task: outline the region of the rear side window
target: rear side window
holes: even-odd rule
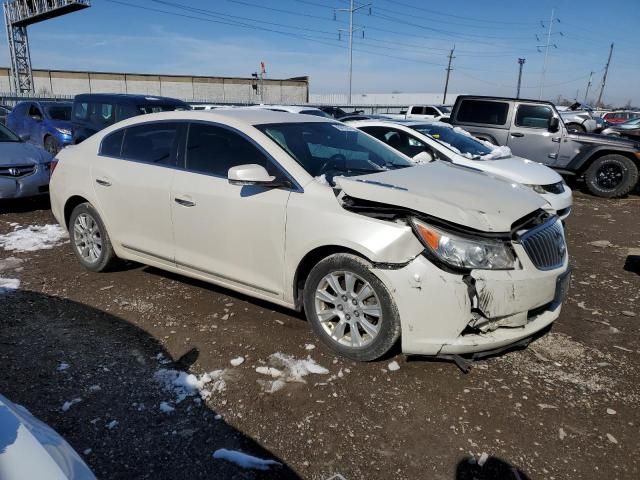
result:
[[[462,100],[457,113],[457,121],[464,122],[495,125],[503,125],[506,123],[509,107],[509,103],[491,101],[473,100]]]
[[[73,110],[72,114],[73,120],[86,122],[90,122],[92,125],[104,128],[114,123],[115,123],[115,118],[113,105],[109,103],[83,102],[76,102],[73,106]]]
[[[277,174],[276,168],[268,158],[257,147],[237,133],[230,130],[212,125],[197,123],[192,123],[189,128],[186,159],[186,169],[193,172],[207,174],[227,178],[229,169],[235,166],[246,164],[257,164],[263,166],[272,176]]]
[[[430,107],[425,107],[424,112],[425,115],[430,115],[437,116],[438,114],[436,110]]]
[[[124,139],[122,143],[121,157],[128,160],[132,160],[140,162],[166,166],[177,166],[177,157],[178,131],[181,124],[174,122],[157,122],[134,126],[124,129]]]
[[[121,153],[122,142],[124,135],[124,130],[119,130],[107,136],[103,139],[101,144],[100,155],[107,156],[116,157],[120,157]]]
[[[76,102],[73,106],[72,118],[75,120],[79,120],[83,121],[88,120],[88,110],[89,104],[86,102]]]
[[[519,105],[517,111],[515,124],[521,127],[546,129],[549,125],[549,121],[553,115],[551,108],[547,106],[537,105]]]
[[[424,107],[416,106],[415,106],[411,108],[411,114],[424,114]]]

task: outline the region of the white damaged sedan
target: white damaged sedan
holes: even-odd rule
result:
[[[128,119],[105,129],[79,145],[65,149],[58,156],[50,187],[53,213],[70,232],[72,248],[80,263],[92,272],[113,268],[119,259],[132,260],[216,284],[294,309],[304,310],[313,330],[330,349],[352,359],[366,361],[381,357],[400,340],[403,353],[445,356],[491,352],[527,342],[558,318],[569,277],[568,258],[561,219],[544,210],[546,202],[530,189],[472,169],[438,161],[415,167],[408,158],[363,132],[329,119],[268,111],[237,109],[207,112],[167,112]]]

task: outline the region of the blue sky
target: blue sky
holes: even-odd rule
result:
[[[364,9],[356,15],[355,24],[364,29],[364,39],[359,31],[354,42],[354,92],[440,92],[443,88],[448,50],[455,44],[456,50],[449,92],[515,95],[518,56],[526,58],[522,95],[537,98],[544,55],[535,46],[544,44],[552,7],[560,21],[553,24],[552,41],[558,48],[550,48],[544,94],[548,98],[584,96],[590,70],[595,72],[589,98],[597,94],[610,42],[616,42],[604,99],[614,104],[640,103],[640,61],[637,30],[640,25],[640,0],[621,0],[607,4],[599,0],[449,0],[441,3],[416,0],[372,0],[372,16]],[[348,56],[346,36],[338,37],[338,30],[347,28],[348,14],[333,11],[348,6],[348,0],[94,0],[90,9],[29,27],[33,68],[47,68],[150,73],[246,76],[257,69],[260,61],[266,62],[269,77],[276,78],[309,75],[313,93],[346,93]],[[0,51],[8,65],[7,47],[3,38]]]

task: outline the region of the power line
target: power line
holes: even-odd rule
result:
[[[361,27],[355,27],[353,21],[354,14],[359,11],[365,8],[369,8],[369,14],[371,14],[370,4],[365,4],[355,5],[354,0],[350,0],[349,9],[337,9],[336,12],[347,12],[349,15],[349,27],[348,31],[349,39],[349,63],[348,86],[348,104],[351,105],[352,101],[352,75],[353,53],[353,35],[356,30],[361,30]],[[364,30],[362,30],[363,34],[364,36]]]

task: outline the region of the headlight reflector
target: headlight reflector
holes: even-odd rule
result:
[[[430,225],[413,217],[412,222],[418,236],[425,246],[440,260],[453,267],[472,269],[489,269],[502,270],[515,268],[515,258],[511,249],[504,241],[491,239],[464,237]]]

